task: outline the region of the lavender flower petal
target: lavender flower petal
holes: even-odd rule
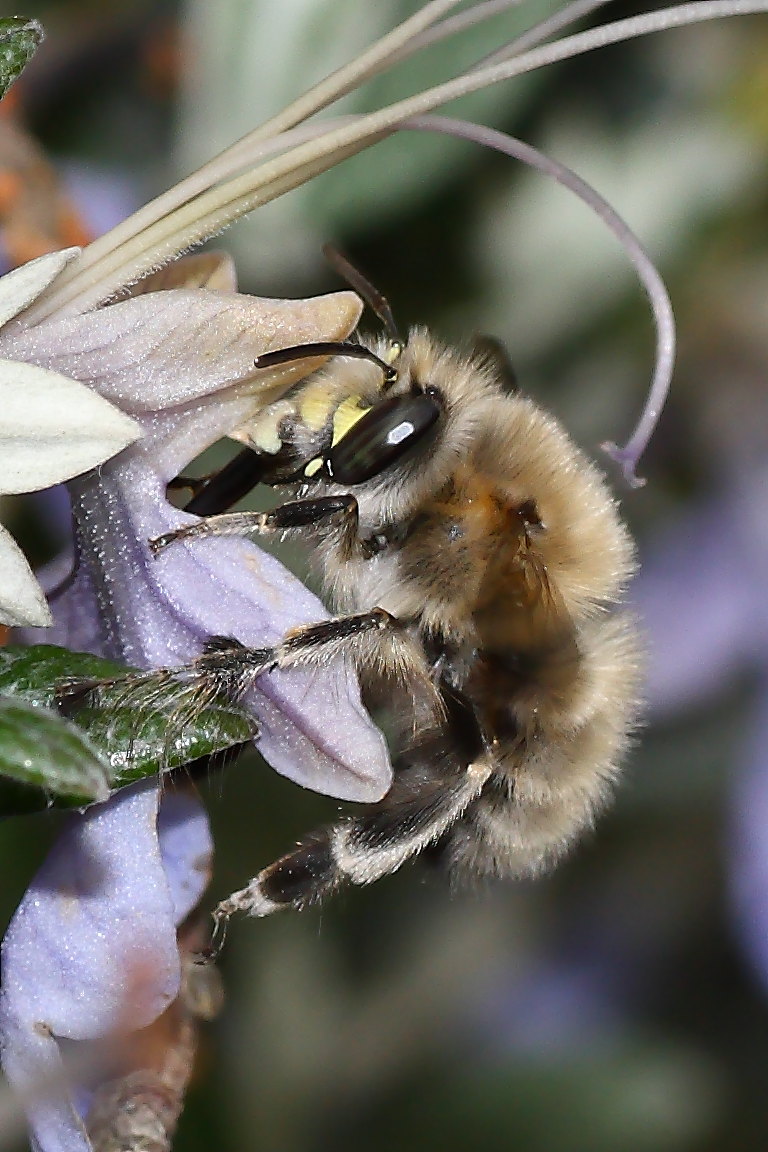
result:
[[[279,343],[300,343],[321,330],[342,330],[357,313],[357,301],[347,293],[311,302],[255,301],[222,293],[170,291],[135,298],[97,313],[41,326],[43,337],[34,328],[13,338],[13,354],[44,358],[81,379],[91,379],[100,393],[141,416],[144,438],[99,470],[70,484],[77,530],[80,567],[74,582],[53,602],[56,627],[45,635],[49,641],[122,659],[143,668],[193,661],[210,635],[232,636],[249,647],[271,646],[292,627],[327,618],[325,608],[280,563],[248,542],[225,538],[178,543],[153,560],[146,542],[194,519],[166,502],[164,486],[210,443],[239,425],[258,407],[261,386],[242,379],[257,353]],[[380,798],[391,784],[391,772],[385,742],[364,711],[354,675],[344,660],[321,669],[278,672],[260,678],[249,698],[261,728],[259,748],[275,769],[301,784],[341,798],[368,801]],[[96,321],[107,313],[111,343],[105,363]],[[189,375],[179,373],[180,358],[190,364]],[[275,376],[274,388],[284,388],[284,376]],[[174,315],[182,330],[171,336]]]
[[[184,911],[195,893],[189,888],[183,898],[175,879],[169,889],[157,837],[158,790],[145,782],[73,819],[33,881],[11,923],[2,947],[3,985],[0,995],[0,1030],[3,1066],[11,1083],[19,1090],[37,1094],[28,1104],[31,1128],[40,1147],[50,1152],[89,1148],[72,1096],[65,1087],[66,1068],[58,1050],[57,1040],[91,1041],[151,1023],[178,994],[180,970],[175,935],[175,913]],[[189,876],[190,842],[176,830],[168,856],[172,877],[181,864]],[[188,809],[186,819],[189,831],[196,824]],[[195,848],[198,857],[206,851],[205,842]],[[174,825],[174,812],[166,818]]]
[[[0,1056],[5,1074],[9,1082],[22,1096],[29,1119],[31,1152],[92,1152],[92,1146],[87,1136],[82,1118],[74,1104],[72,1093],[66,1081],[65,1069],[58,1043],[42,1030],[8,1017],[0,1004]]]
[[[210,876],[213,845],[207,815],[201,803],[192,792],[175,790],[163,792],[157,823],[157,829],[164,872],[170,892],[175,925],[180,924],[199,902],[207,887]]]
[[[0,408],[3,418],[0,434],[0,492],[11,493],[38,491],[92,468],[114,455],[141,434],[138,423],[77,381],[41,367],[19,362],[0,359]]]
[[[331,340],[348,334],[360,314],[360,302],[352,292],[340,292],[306,301],[266,300],[220,291],[174,289],[144,294],[86,314],[46,322],[26,329],[17,321],[0,330],[0,356],[37,364],[94,386],[97,392],[129,414],[152,413],[201,399],[240,380],[242,396],[251,395],[256,408],[262,405],[265,388],[284,387],[306,374],[306,369],[292,365],[255,374],[252,362],[262,351],[319,338],[318,333]]]
[[[50,285],[64,268],[81,253],[79,248],[73,247],[63,250],[51,252],[28,262],[6,273],[0,279],[0,327],[32,303],[43,290]]]
[[[0,590],[0,624],[13,626],[29,623],[44,628],[52,620],[48,605],[26,559],[8,531],[0,525],[0,568],[2,572],[3,584]]]
[[[768,987],[768,673],[763,673],[760,689],[759,702],[744,757],[745,762],[736,781],[730,839],[731,883],[736,922],[745,952],[760,980]]]

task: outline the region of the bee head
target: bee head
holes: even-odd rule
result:
[[[314,454],[305,457],[304,477],[349,489],[363,500],[359,486],[365,486],[367,494],[394,516],[409,507],[425,487],[435,488],[446,478],[458,454],[467,448],[491,387],[489,370],[477,363],[441,347],[425,330],[413,329],[402,339],[386,298],[335,249],[325,248],[326,257],[381,321],[384,332],[368,344],[347,341],[310,344],[268,352],[256,360],[257,369],[319,356],[331,357],[328,364],[298,391],[299,433],[306,428],[306,447],[314,446]],[[317,445],[322,428],[324,443]]]
[[[410,387],[406,392],[383,390],[380,398],[333,443],[325,458],[325,472],[335,483],[352,487],[373,479],[417,452],[428,443],[443,413],[442,399],[435,388]]]

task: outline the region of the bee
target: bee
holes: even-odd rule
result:
[[[367,702],[386,708],[393,754],[394,784],[380,802],[311,834],[216,908],[219,924],[236,911],[256,916],[315,903],[346,884],[367,885],[429,849],[457,876],[524,877],[547,870],[592,822],[608,798],[636,718],[639,662],[635,623],[620,603],[634,564],[634,547],[603,477],[552,417],[519,391],[496,351],[460,354],[417,327],[402,340],[386,299],[339,253],[330,251],[329,259],[378,316],[385,332],[371,342],[313,344],[267,353],[256,361],[257,369],[324,354],[327,364],[261,415],[249,432],[250,445],[216,476],[199,483],[187,509],[205,518],[150,542],[155,552],[184,537],[294,533],[305,539],[336,618],[294,629],[274,649],[253,651],[218,638],[205,658],[232,680],[276,667],[319,665],[343,653],[357,665]],[[223,512],[257,482],[286,488],[291,498],[269,512]]]

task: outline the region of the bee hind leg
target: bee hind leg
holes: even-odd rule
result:
[[[493,769],[488,754],[482,754],[476,761],[457,769],[451,777],[425,775],[419,765],[401,775],[387,796],[364,815],[347,819],[302,839],[294,850],[260,872],[246,888],[234,893],[218,905],[214,912],[218,936],[229,917],[236,912],[262,917],[283,909],[301,909],[319,902],[340,888],[349,885],[366,885],[397,870],[408,860],[439,840],[459,819],[482,790]]]
[[[359,816],[350,817],[305,837],[293,850],[260,872],[247,887],[225,899],[215,910],[216,937],[221,938],[230,915],[239,911],[258,918],[286,908],[300,909],[320,901],[345,885],[366,885],[400,868],[407,860],[435,844],[459,822],[492,775],[496,763],[472,704],[463,694],[443,681],[439,686],[445,702],[442,722],[422,735],[399,757],[395,782],[385,797]]]

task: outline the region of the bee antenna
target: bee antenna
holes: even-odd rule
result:
[[[393,364],[385,361],[364,345],[342,341],[328,341],[311,343],[274,350],[262,354],[253,361],[256,370],[320,356],[337,356],[368,360],[380,368],[384,376],[385,384],[392,384],[397,378],[397,371]]]
[[[321,251],[331,266],[361,297],[383,324],[391,345],[389,356],[390,362],[394,362],[399,356],[405,346],[396,324],[391,308],[387,299],[349,260],[345,255],[332,245],[326,244]]]

